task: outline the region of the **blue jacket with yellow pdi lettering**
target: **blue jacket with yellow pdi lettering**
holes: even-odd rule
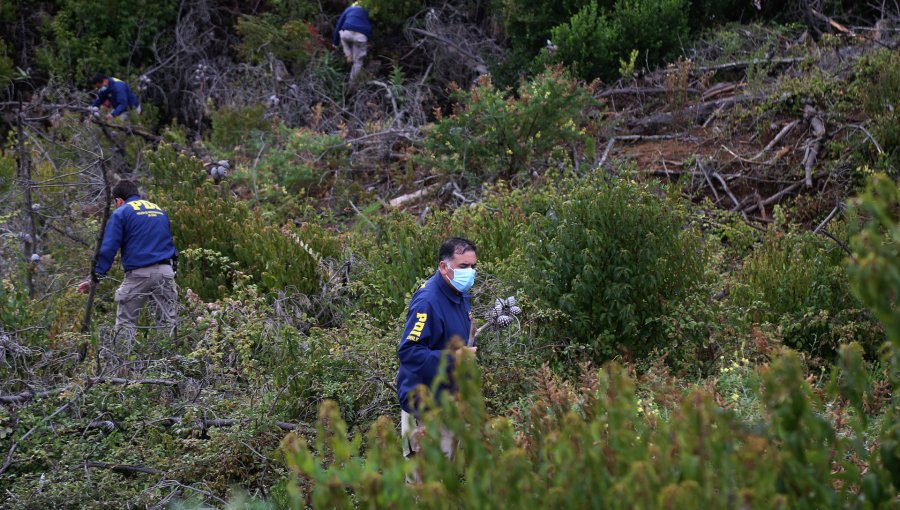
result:
[[[408,401],[417,386],[424,385],[430,388],[438,373],[442,352],[453,337],[458,337],[463,343],[468,340],[471,324],[469,295],[459,292],[446,283],[438,271],[413,295],[410,303],[405,327],[398,350],[400,366],[397,378],[398,399],[403,410],[413,414],[416,406]],[[450,385],[441,385],[441,391],[450,389]]]
[[[108,85],[107,89],[99,93],[97,98],[93,101],[91,106],[98,107],[102,105],[108,98],[114,110],[110,113],[115,118],[123,113],[129,108],[137,108],[140,104],[138,98],[126,83],[116,78],[110,77],[108,80]]]
[[[125,203],[114,211],[108,221],[95,270],[96,275],[105,275],[111,267],[117,251],[121,250],[121,258],[124,269],[128,271],[148,266],[174,258],[176,252],[171,233],[169,219],[164,211],[155,204],[141,199],[136,195],[128,198]]]

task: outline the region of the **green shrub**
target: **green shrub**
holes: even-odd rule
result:
[[[878,453],[881,464],[888,467],[895,494],[900,490],[900,400],[896,397],[900,391],[900,305],[900,216],[900,188],[896,180],[882,174],[876,174],[870,180],[864,193],[856,200],[852,210],[850,223],[855,231],[851,241],[853,255],[848,270],[854,294],[868,307],[883,325],[890,343],[884,350],[883,358],[893,395],[882,422]],[[885,487],[888,483],[882,473],[876,472],[871,477],[879,477],[871,485]],[[866,219],[865,223],[859,220],[860,216]]]
[[[279,290],[291,285],[304,293],[313,293],[319,289],[320,278],[319,267],[323,259],[336,256],[340,251],[338,240],[316,223],[304,223],[300,226],[271,224],[258,210],[252,210],[224,187],[216,187],[206,178],[199,160],[175,153],[171,147],[164,147],[148,157],[151,174],[161,178],[152,194],[169,215],[176,246],[181,250],[196,248],[212,251],[227,263],[214,265],[220,269],[219,274],[203,275],[203,292],[221,288],[219,284],[236,270],[252,278],[252,282],[267,290]],[[218,293],[200,296],[206,299],[214,299],[222,296]]]
[[[8,57],[9,50],[5,41],[0,38],[0,86],[5,87],[9,85],[12,81],[14,76],[14,70],[15,72],[13,61]]]
[[[407,20],[425,7],[425,3],[421,0],[361,0],[357,3],[362,7],[367,10],[371,21],[376,31],[375,36],[376,39],[382,34],[401,30]]]
[[[294,72],[299,72],[302,68],[312,57],[317,47],[321,46],[321,39],[314,27],[310,23],[299,20],[291,20],[279,25],[267,16],[260,17],[245,15],[237,19],[236,30],[241,37],[241,42],[238,48],[238,52],[245,61],[256,64],[267,62],[267,56],[270,55],[291,65]]]
[[[422,225],[417,225],[415,217],[404,212],[393,210],[382,215],[362,217],[357,224],[359,234],[349,237],[348,247],[357,255],[364,257],[364,263],[354,276],[360,283],[359,305],[385,324],[391,320],[405,315],[406,306],[413,291],[437,270],[437,255],[441,242],[457,233],[449,232],[447,214],[439,212],[434,214]]]
[[[891,466],[869,451],[855,429],[837,431],[823,415],[824,406],[811,388],[796,354],[785,353],[761,374],[763,390],[753,390],[766,407],[763,423],[751,428],[718,405],[710,394],[700,389],[678,397],[666,419],[645,410],[626,371],[614,365],[584,375],[575,389],[546,371],[539,374],[534,405],[513,418],[489,416],[480,395],[474,363],[460,363],[460,397],[423,416],[426,429],[421,451],[411,459],[403,459],[394,417],[381,417],[370,430],[363,457],[361,435],[351,435],[335,404],[326,403],[321,407],[313,444],[292,433],[281,442],[287,465],[304,485],[291,484],[292,502],[318,508],[390,507],[447,508],[729,508],[739,501],[742,508],[890,508],[897,495],[888,471]],[[439,440],[442,427],[452,431],[460,446],[452,460],[443,456]],[[849,379],[861,375],[849,351],[848,361],[837,376]],[[843,384],[834,396],[851,399],[859,396],[861,385]],[[417,470],[423,482],[412,484],[405,480]]]
[[[181,249],[196,247],[214,251],[240,264],[241,270],[253,277],[253,282],[268,290],[276,290],[292,285],[305,294],[319,291],[319,263],[323,258],[335,256],[339,251],[337,240],[317,225],[308,223],[299,227],[270,225],[258,211],[252,211],[224,189],[217,189],[209,183],[195,189],[193,196],[187,199],[168,200],[165,195],[159,200],[171,218],[176,245]]]
[[[589,80],[597,77],[609,79],[618,77],[620,61],[628,61],[632,50],[639,50],[639,60],[653,65],[661,62],[683,43],[689,35],[688,22],[689,0],[618,0],[611,9],[604,8],[603,3],[593,0],[566,22],[552,29],[552,40],[558,49],[552,60],[567,63],[580,78]]]
[[[621,349],[640,357],[656,348],[667,349],[664,327],[658,320],[668,312],[700,282],[706,261],[705,248],[698,233],[687,226],[685,205],[676,198],[660,198],[650,185],[623,179],[610,183],[595,175],[581,180],[566,180],[558,196],[551,201],[545,214],[531,215],[531,225],[524,232],[520,266],[526,291],[566,315],[565,320],[555,326],[547,335],[587,345],[596,360],[612,359]]]
[[[526,172],[541,172],[551,160],[570,161],[569,145],[585,146],[584,153],[593,154],[592,138],[585,134],[588,118],[583,112],[596,104],[589,89],[581,86],[560,69],[553,69],[545,72],[530,82],[521,84],[517,98],[507,98],[504,92],[495,88],[489,80],[484,79],[471,91],[457,90],[455,96],[458,103],[453,114],[438,121],[425,138],[425,162],[449,176],[460,176],[469,185],[502,178],[507,179]]]
[[[547,205],[553,194],[552,188],[539,186],[510,189],[506,183],[501,181],[498,185],[490,189],[479,203],[473,206],[455,210],[451,219],[451,231],[458,232],[474,242],[478,248],[478,260],[480,268],[501,270],[515,253],[519,234],[528,223],[530,215],[535,212],[543,212],[547,210]]]
[[[876,174],[871,178],[866,190],[855,202],[850,221],[854,234],[851,241],[853,255],[848,271],[854,294],[870,309],[884,326],[889,339],[900,349],[900,267],[900,186],[897,181],[883,174]]]
[[[340,136],[323,134],[309,129],[291,129],[281,125],[268,140],[271,148],[265,151],[257,163],[249,168],[240,168],[235,174],[235,179],[249,186],[256,192],[258,187],[275,186],[294,194],[310,188],[317,188],[326,173],[339,171],[348,165],[348,150]]]
[[[566,0],[551,2],[540,0],[495,0],[496,10],[503,13],[503,21],[506,35],[514,51],[522,51],[531,56],[535,55],[545,44],[551,33],[551,29],[569,20],[571,16],[584,6],[588,4],[588,0]],[[611,4],[613,0],[606,0],[604,4]]]
[[[258,104],[242,108],[225,107],[215,110],[211,116],[212,130],[210,141],[213,145],[226,153],[230,154],[235,147],[246,141],[258,138],[271,130],[271,122],[265,119],[265,105]]]
[[[814,234],[770,231],[761,245],[745,261],[737,276],[737,282],[731,294],[733,303],[750,311],[750,319],[756,323],[768,322],[779,326],[786,345],[814,355],[831,358],[836,354],[840,344],[856,340],[862,343],[868,353],[874,356],[883,340],[883,336],[876,324],[865,313],[860,302],[853,297],[843,265],[843,252],[836,244],[825,238]]]
[[[211,298],[228,295],[234,290],[234,286],[243,280],[244,276],[240,271],[238,263],[232,261],[218,252],[202,248],[193,247],[180,250],[178,278],[180,286],[191,290],[203,298]]]
[[[270,345],[271,356],[269,361],[274,368],[273,382],[284,390],[272,404],[278,415],[306,422],[314,421],[319,405],[327,398],[338,403],[341,413],[345,418],[361,425],[366,425],[377,416],[394,408],[397,402],[396,393],[384,384],[393,382],[397,369],[396,349],[399,342],[399,331],[392,335],[375,326],[371,316],[364,313],[356,313],[347,318],[338,328],[313,328],[306,337],[287,333],[278,345]]]
[[[178,14],[179,2],[172,0],[111,0],[107,2],[96,2],[88,0],[62,0],[57,3],[59,9],[43,28],[51,43],[39,49],[36,60],[40,66],[58,77],[80,83],[98,71],[103,71],[114,75],[123,71],[136,69],[155,61],[155,55],[151,49],[152,44],[164,44],[171,39],[171,30]]]

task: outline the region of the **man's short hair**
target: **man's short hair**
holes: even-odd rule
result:
[[[445,240],[442,244],[439,251],[439,261],[447,261],[457,254],[462,254],[470,251],[477,252],[475,244],[467,239],[459,237],[456,237]]]
[[[122,179],[112,188],[112,194],[113,198],[120,198],[123,200],[135,195],[139,196],[139,189],[136,183],[130,180]]]
[[[91,85],[95,85],[99,83],[102,83],[107,77],[105,73],[102,72],[98,72],[93,75],[93,77],[91,81]]]

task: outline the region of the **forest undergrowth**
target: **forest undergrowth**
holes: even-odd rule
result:
[[[211,2],[114,2],[122,11],[114,16],[84,0],[0,4],[0,84],[4,84],[0,165],[0,508],[515,508],[550,505],[585,508],[896,508],[900,505],[900,189],[899,185],[900,7],[842,2],[706,2],[701,0],[364,2],[378,28],[360,80],[348,83],[342,56],[327,42],[341,2],[270,1],[251,7]],[[511,328],[487,327],[475,356],[454,360],[461,391],[424,416],[428,429],[421,455],[406,461],[400,448],[396,352],[411,293],[436,270],[439,243],[455,234],[470,238],[479,251],[472,315],[481,326],[498,299],[514,296],[522,311]],[[167,211],[179,252],[176,334],[154,330],[147,316],[134,343],[113,336],[120,263],[88,298],[75,290],[88,275],[110,206],[107,189],[121,178],[137,179],[145,196]],[[143,109],[124,122],[91,116],[85,78],[102,67],[138,90]],[[452,430],[461,444],[453,460],[442,456],[440,429]]]

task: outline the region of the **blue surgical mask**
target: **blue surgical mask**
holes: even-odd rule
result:
[[[98,89],[98,93],[102,93],[106,91],[108,88],[108,86],[102,86]]]
[[[466,292],[473,286],[475,278],[476,272],[474,268],[458,268],[453,270],[454,276],[451,282],[455,289],[461,292]]]

